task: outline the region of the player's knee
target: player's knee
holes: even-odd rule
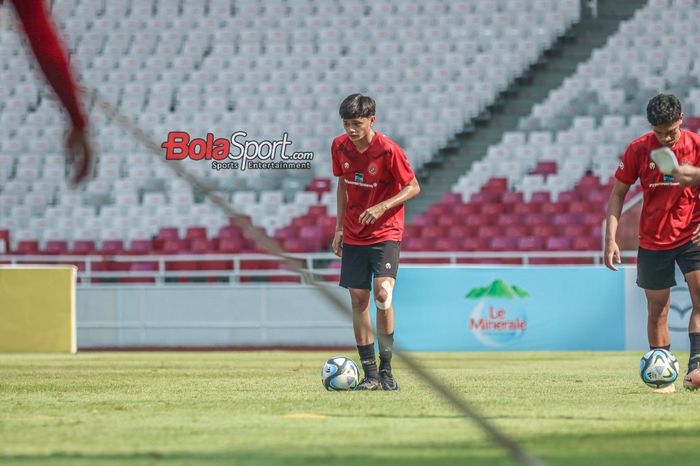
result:
[[[367,309],[369,302],[369,296],[351,296],[351,304],[353,311],[360,312]]]
[[[389,280],[384,280],[381,284],[375,291],[375,305],[378,310],[387,310],[391,307],[392,301],[392,294],[393,290],[391,284]]]
[[[650,307],[648,311],[648,317],[651,321],[659,323],[663,323],[667,320],[668,312],[668,308],[662,307]]]

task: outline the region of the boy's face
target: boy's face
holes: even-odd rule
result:
[[[367,137],[370,133],[375,120],[375,115],[370,117],[363,117],[351,119],[343,119],[343,126],[350,139],[353,141],[357,141]]]
[[[672,124],[652,126],[652,129],[657,139],[661,145],[671,148],[679,141],[681,134],[680,127],[683,121],[683,114],[681,114],[680,119]]]

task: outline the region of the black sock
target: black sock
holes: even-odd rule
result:
[[[693,333],[689,333],[690,345],[690,358],[695,359],[700,358],[700,333]]]
[[[378,374],[375,355],[374,343],[366,345],[359,345],[357,346],[362,365],[364,372],[366,378],[371,378],[378,379]]]
[[[380,361],[379,370],[391,370],[392,349],[394,340],[394,333],[392,332],[391,334],[387,334],[379,335],[379,339]]]
[[[656,346],[650,345],[650,350],[659,349],[663,349],[669,351],[670,351],[670,343],[669,345],[661,346]]]

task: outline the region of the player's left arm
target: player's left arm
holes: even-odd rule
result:
[[[84,181],[90,176],[92,167],[92,150],[87,131],[87,120],[81,108],[77,93],[76,85],[68,63],[67,54],[45,8],[43,0],[11,0],[14,6],[18,16],[23,25],[27,38],[38,63],[46,79],[70,116],[71,124],[66,141],[66,145],[69,152],[69,162],[72,166],[71,183],[77,185]]]
[[[399,191],[396,195],[365,210],[360,217],[360,224],[373,224],[388,210],[401,205],[416,196],[420,193],[420,186],[414,175],[412,180]]]

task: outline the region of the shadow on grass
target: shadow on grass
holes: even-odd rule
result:
[[[0,464],[53,466],[58,465],[181,465],[311,466],[385,466],[390,465],[413,466],[449,466],[464,465],[487,466],[517,466],[506,454],[488,441],[474,442],[419,443],[410,445],[388,445],[384,448],[370,447],[361,453],[355,444],[345,449],[342,438],[329,438],[325,451],[275,450],[273,441],[265,451],[229,451],[213,452],[203,451],[173,452],[95,453],[57,453],[49,455],[0,455]],[[583,435],[539,435],[526,438],[523,444],[551,466],[657,466],[661,464],[671,466],[697,464],[696,446],[700,433],[700,426],[689,429],[652,429],[648,431]],[[375,431],[367,435],[382,435]]]

